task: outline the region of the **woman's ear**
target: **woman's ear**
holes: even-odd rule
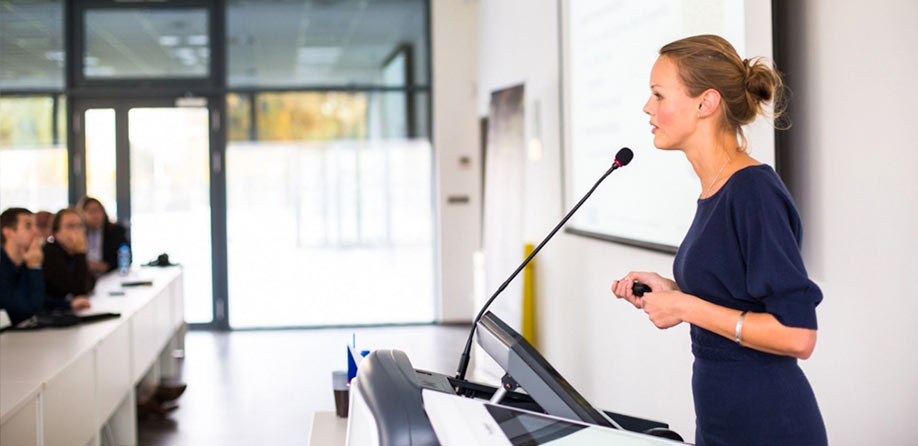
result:
[[[698,104],[697,117],[700,118],[709,116],[716,112],[720,106],[721,102],[721,95],[716,89],[708,89],[700,95],[700,100]]]

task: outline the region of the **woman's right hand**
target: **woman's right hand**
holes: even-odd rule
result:
[[[614,295],[619,298],[625,299],[637,308],[643,308],[643,302],[641,298],[634,295],[632,288],[635,281],[643,283],[649,286],[653,292],[662,291],[678,291],[679,289],[676,283],[672,280],[665,278],[654,272],[640,272],[632,271],[621,279],[613,282],[611,289]]]
[[[92,306],[88,298],[84,296],[77,296],[70,301],[72,310],[77,311],[88,309]]]
[[[83,231],[77,231],[70,240],[67,248],[71,250],[73,254],[85,254],[87,251],[87,237]]]
[[[103,274],[109,270],[109,265],[105,262],[88,260],[88,266],[90,271],[97,274]]]

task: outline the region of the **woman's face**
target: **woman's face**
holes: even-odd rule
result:
[[[61,216],[60,224],[58,230],[54,235],[55,239],[67,248],[71,248],[73,245],[75,240],[83,235],[84,225],[79,215],[74,212],[67,212]]]
[[[679,77],[678,69],[675,63],[668,58],[660,56],[652,68],[651,77],[651,95],[642,110],[650,116],[650,122],[654,136],[654,146],[660,149],[681,149],[688,138],[696,129],[700,100],[689,96]]]
[[[101,206],[95,202],[89,202],[84,209],[84,215],[86,226],[92,230],[96,229],[102,225],[105,217]]]

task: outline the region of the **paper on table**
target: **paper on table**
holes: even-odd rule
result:
[[[106,302],[105,300],[97,299],[93,299],[91,302],[91,308],[74,311],[74,314],[79,317],[88,316],[106,313],[119,313],[119,307],[113,302]]]

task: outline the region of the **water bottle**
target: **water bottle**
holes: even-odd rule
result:
[[[122,244],[118,250],[118,268],[119,274],[123,275],[127,275],[129,271],[131,262],[131,256],[130,249],[127,244]]]

